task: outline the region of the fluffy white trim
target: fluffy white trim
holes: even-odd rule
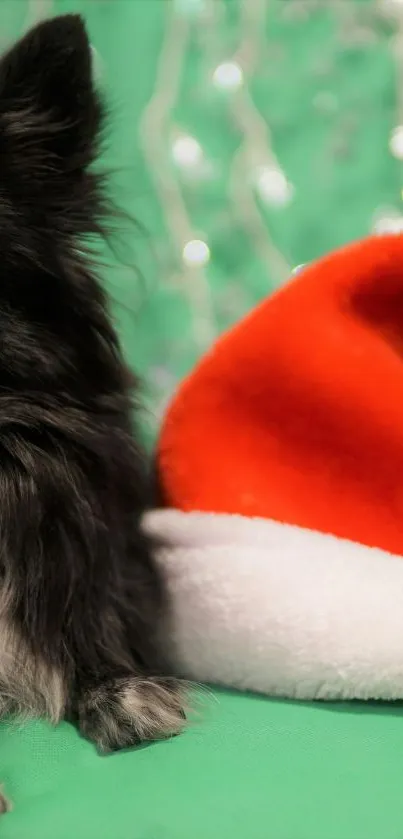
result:
[[[167,510],[153,512],[146,517],[144,528],[164,540],[165,547],[158,552],[158,562],[165,573],[173,606],[173,622],[169,642],[170,655],[184,676],[200,681],[222,684],[282,696],[309,699],[371,698],[388,699],[403,698],[403,558],[331,536],[271,521],[223,515],[191,513]]]

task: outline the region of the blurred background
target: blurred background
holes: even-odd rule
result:
[[[336,247],[372,232],[403,231],[403,0],[0,0],[0,35],[3,47],[41,18],[74,11],[85,16],[93,47],[94,71],[110,102],[111,117],[104,162],[112,171],[112,188],[118,203],[138,221],[137,227],[123,222],[119,240],[105,258],[104,276],[127,356],[143,377],[148,409],[145,427],[151,443],[166,405],[177,384],[217,336],[289,277],[291,271]]]

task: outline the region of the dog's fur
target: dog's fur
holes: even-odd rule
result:
[[[178,733],[183,724],[182,689],[175,680],[166,677],[159,646],[166,607],[162,585],[152,558],[152,548],[140,530],[140,517],[148,502],[147,474],[132,419],[132,377],[125,364],[94,267],[85,250],[83,237],[100,233],[107,209],[102,178],[92,172],[104,110],[91,78],[91,51],[81,17],[69,15],[42,23],[24,37],[0,60],[0,685],[0,708],[3,713],[18,712],[43,715],[55,722],[68,715],[76,719],[81,731],[105,751]]]

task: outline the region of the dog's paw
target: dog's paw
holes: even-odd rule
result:
[[[86,738],[94,742],[99,750],[104,753],[150,741],[169,738],[180,733],[184,727],[186,718],[184,707],[186,695],[180,683],[174,679],[125,677],[90,689],[81,698],[78,705],[79,728]]]

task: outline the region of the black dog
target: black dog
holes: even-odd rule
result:
[[[163,587],[152,558],[152,547],[141,533],[140,518],[148,502],[148,478],[132,419],[132,378],[124,362],[94,266],[85,249],[85,238],[101,233],[107,210],[102,181],[90,168],[96,156],[103,109],[91,79],[91,51],[83,23],[78,16],[65,16],[40,24],[13,47],[0,61],[0,680],[0,711],[43,715],[55,722],[66,716],[76,719],[81,731],[105,751],[178,733],[184,724],[182,686],[168,677],[160,653],[166,607]]]

